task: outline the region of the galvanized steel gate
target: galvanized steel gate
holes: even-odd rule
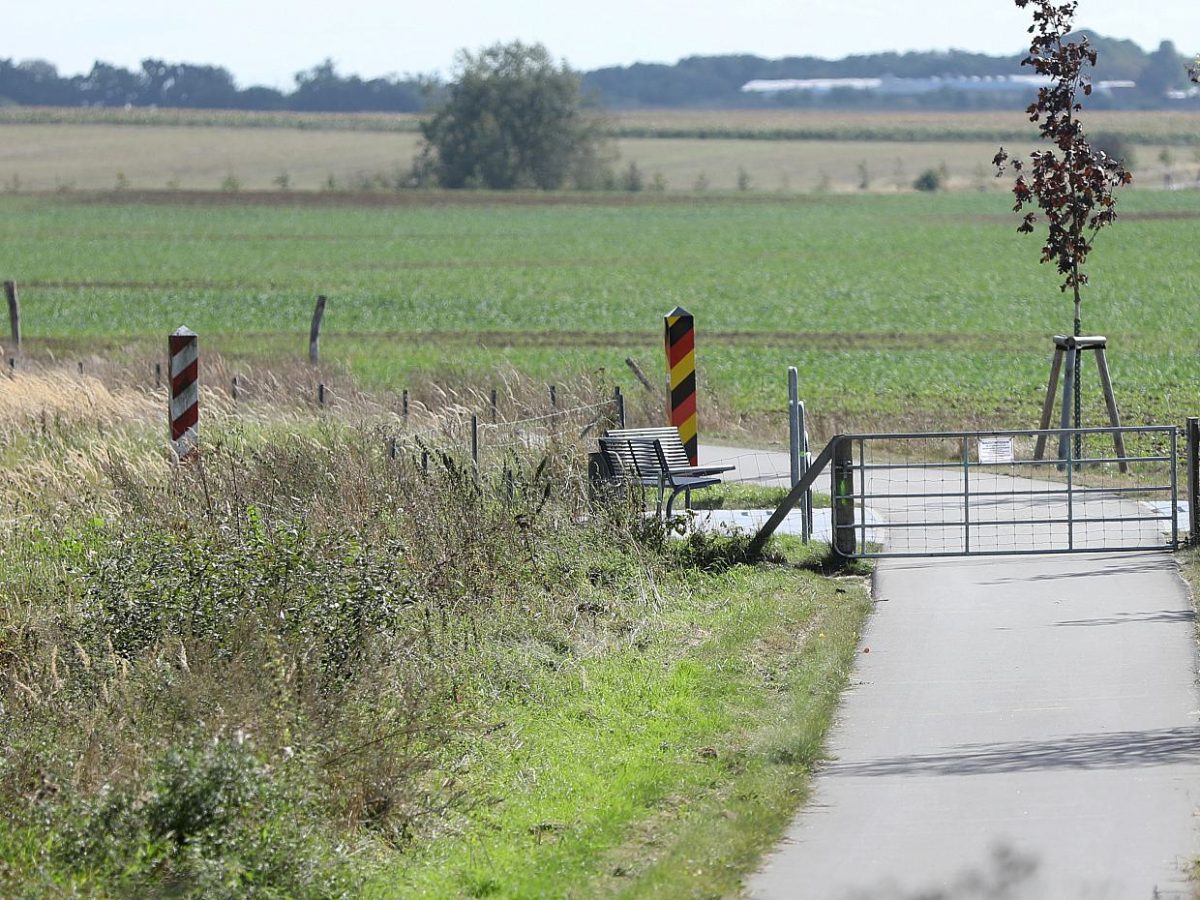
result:
[[[845,435],[836,437],[824,455],[831,461],[834,547],[842,556],[863,558],[994,555],[1173,549],[1179,544],[1178,429],[1173,426],[1111,428]],[[1039,437],[1058,440],[1064,458],[1045,460],[1034,458]],[[1112,445],[1116,431],[1124,440],[1128,456],[1113,456]],[[1121,474],[1122,462],[1129,464],[1129,474]],[[1076,436],[1083,453],[1076,455]]]

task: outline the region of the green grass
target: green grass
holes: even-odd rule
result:
[[[205,345],[237,354],[303,354],[313,296],[330,295],[323,352],[372,384],[400,387],[431,375],[450,381],[487,380],[497,367],[514,366],[546,380],[563,381],[570,372],[603,370],[631,391],[640,391],[623,364],[632,355],[653,375],[661,368],[661,316],[679,304],[697,316],[701,423],[744,424],[782,436],[785,368],[796,364],[816,432],[872,426],[1035,425],[1048,364],[1050,335],[1069,328],[1070,308],[1050,267],[1037,265],[1038,240],[1017,235],[1007,199],[985,195],[697,199],[691,203],[544,204],[483,195],[470,204],[361,207],[348,200],[316,208],[304,202],[122,203],[0,197],[0,240],[6,251],[5,275],[21,282],[26,334],[74,351],[91,337],[110,347],[154,341],[184,322],[203,334]],[[1124,219],[1101,237],[1090,266],[1083,328],[1110,336],[1113,374],[1124,415],[1131,423],[1176,421],[1193,412],[1200,365],[1191,337],[1200,327],[1200,310],[1190,295],[1200,273],[1192,225],[1200,211],[1197,194],[1127,193],[1120,202]],[[1085,392],[1095,421],[1101,410],[1092,372],[1086,371]]]
[[[823,740],[869,605],[859,586],[844,589],[810,571],[777,565],[735,568],[718,576],[696,577],[662,608],[654,636],[564,670],[547,672],[518,703],[497,705],[494,730],[480,745],[465,780],[470,788],[496,797],[496,803],[472,816],[458,836],[444,838],[382,875],[367,893],[379,897],[533,896],[714,896],[731,893],[778,837],[807,788],[810,767],[821,758]],[[790,558],[818,562],[811,551],[790,543]]]
[[[774,487],[748,483],[735,483],[726,483],[696,492],[692,499],[692,507],[697,510],[722,509],[775,509],[789,493],[788,487]],[[814,507],[826,509],[829,505],[829,496],[824,494],[814,494]]]

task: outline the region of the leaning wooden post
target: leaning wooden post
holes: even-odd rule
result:
[[[1121,423],[1106,356],[1106,338],[1098,335],[1093,341],[1093,346],[1110,423],[1114,427],[1113,436],[1114,447],[1119,461],[1118,466],[1121,473],[1128,473],[1127,453],[1125,448],[1123,432],[1120,431]]]
[[[198,423],[199,407],[198,376],[198,335],[184,326],[169,335],[170,409],[170,431],[172,446],[178,459],[182,461],[190,457],[198,449]]]
[[[653,384],[643,371],[636,361],[631,357],[626,357],[625,361],[627,365],[648,393],[655,393],[655,388]]]
[[[20,353],[22,341],[19,298],[16,282],[12,281],[4,281],[4,287],[7,300],[10,324],[10,329],[14,352]]]
[[[679,306],[665,316],[664,330],[669,381],[668,415],[669,422],[677,428],[691,465],[698,466],[698,421],[697,416],[694,317]]]
[[[837,553],[843,556],[854,556],[857,548],[855,509],[853,447],[851,440],[844,438],[836,438],[834,444],[833,461],[833,544]]]
[[[309,358],[312,365],[319,365],[320,360],[319,339],[327,298],[323,295],[318,295],[312,319],[310,331]]]

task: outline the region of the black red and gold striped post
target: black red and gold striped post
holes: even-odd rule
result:
[[[697,418],[694,317],[680,306],[665,315],[665,338],[669,385],[668,415],[670,424],[677,428],[691,465],[698,466],[698,422]]]
[[[183,461],[196,451],[198,444],[199,393],[198,388],[198,335],[184,326],[169,335],[170,400],[169,405],[170,431],[172,446],[178,458]]]

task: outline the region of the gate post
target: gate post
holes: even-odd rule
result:
[[[835,551],[842,556],[854,556],[857,548],[857,536],[855,526],[854,480],[853,446],[850,440],[845,438],[835,438],[832,469],[833,491],[833,543]]]
[[[1187,490],[1189,506],[1188,515],[1188,526],[1191,543],[1196,543],[1200,538],[1200,418],[1188,417],[1186,426],[1187,436],[1186,442],[1187,450]]]
[[[788,367],[788,414],[789,436],[790,486],[794,487],[799,482],[801,474],[800,467],[800,459],[802,451],[802,439],[800,433],[799,410],[798,371],[796,367]]]

